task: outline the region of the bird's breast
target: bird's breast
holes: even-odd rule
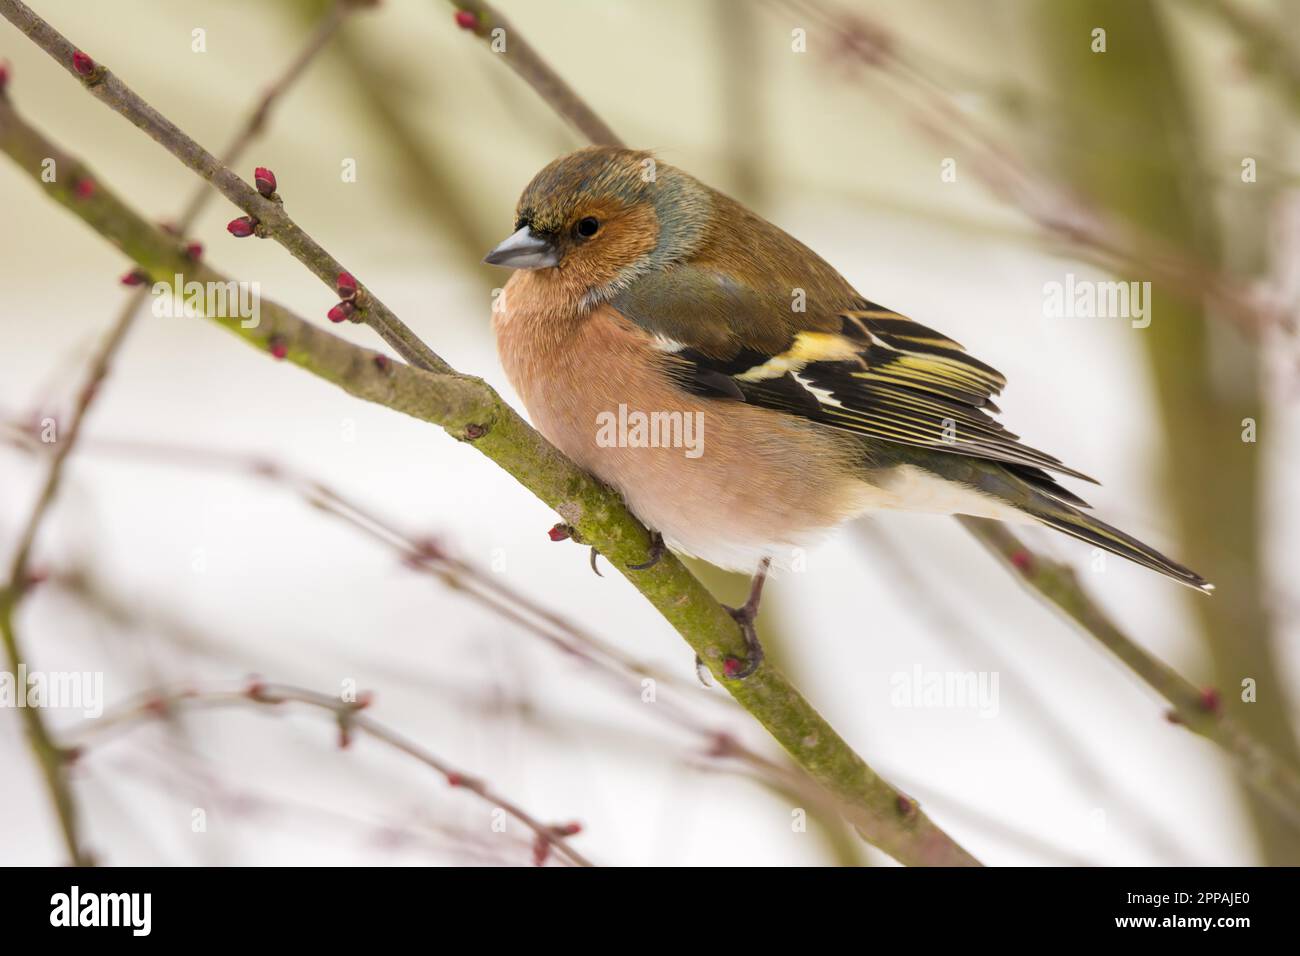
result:
[[[642,521],[663,533],[669,545],[723,566],[751,571],[762,553],[780,554],[806,542],[810,533],[827,528],[861,510],[862,488],[853,444],[817,425],[741,402],[696,396],[677,387],[667,373],[664,353],[656,349],[650,336],[607,305],[585,313],[539,306],[524,288],[505,288],[506,307],[494,315],[494,329],[503,366],[537,430],[579,465],[619,491]]]

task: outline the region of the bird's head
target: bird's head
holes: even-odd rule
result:
[[[484,262],[513,268],[553,272],[553,278],[582,296],[590,304],[611,297],[640,274],[688,257],[700,242],[710,209],[709,191],[686,173],[658,162],[648,152],[612,147],[588,147],[555,160],[538,173],[524,191],[517,206],[515,232],[488,254]]]

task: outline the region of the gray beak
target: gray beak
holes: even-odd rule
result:
[[[484,263],[519,269],[535,269],[557,266],[559,259],[557,251],[549,241],[534,234],[529,226],[524,226],[502,242],[483,259]]]

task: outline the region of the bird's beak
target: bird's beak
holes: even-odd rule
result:
[[[502,242],[483,259],[484,263],[519,269],[536,269],[556,266],[560,260],[557,251],[549,241],[533,233],[529,226],[524,226]]]

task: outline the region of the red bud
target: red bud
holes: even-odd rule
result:
[[[197,261],[201,259],[204,249],[203,243],[197,242],[191,242],[186,245],[185,250],[186,255],[192,260]]]
[[[233,235],[240,238],[253,235],[257,224],[252,217],[245,216],[230,221],[227,226],[227,230]]]
[[[560,834],[564,836],[572,836],[581,832],[583,828],[579,822],[573,821],[556,828]]]
[[[383,373],[387,373],[390,367],[390,360],[386,355],[380,354],[376,354],[374,357],[374,363],[377,369]]]
[[[340,272],[336,281],[336,289],[341,298],[346,299],[352,298],[357,293],[357,283],[354,277],[348,272]]]
[[[1206,711],[1213,714],[1219,714],[1221,707],[1221,700],[1218,692],[1215,688],[1209,687],[1201,690],[1200,695],[1200,700],[1202,708]]]
[[[75,71],[82,76],[89,76],[95,71],[95,63],[91,57],[79,50],[74,52],[72,62]]]
[[[536,866],[543,866],[549,857],[551,850],[551,843],[540,835],[535,841],[533,847],[533,861]]]
[[[548,530],[549,539],[556,542],[569,539],[572,534],[572,529],[567,525],[563,523],[558,523]]]
[[[97,188],[94,180],[88,177],[84,177],[77,180],[74,186],[74,193],[78,199],[87,199],[91,197],[95,194]]]
[[[461,774],[455,772],[447,773],[447,781],[449,786],[456,787],[463,785],[464,780]]]
[[[414,542],[414,555],[418,560],[437,561],[446,560],[448,556],[446,550],[437,539],[430,537],[422,537]]]
[[[125,286],[132,287],[141,285],[147,280],[147,276],[139,270],[133,270],[121,276],[120,283]]]
[[[4,97],[10,76],[10,65],[8,61],[0,61],[0,95]]]
[[[277,359],[284,359],[288,353],[288,346],[283,340],[277,337],[273,337],[269,344],[269,350],[272,356]]]
[[[1010,556],[1010,561],[1013,566],[1022,572],[1028,573],[1032,566],[1032,559],[1028,552],[1022,550],[1018,550]]]
[[[725,676],[729,678],[733,678],[740,673],[743,665],[741,661],[734,657],[729,657],[724,660],[723,671]]]
[[[479,21],[477,15],[471,11],[459,10],[455,14],[455,22],[460,28],[468,30],[477,30],[479,26]]]
[[[331,322],[338,323],[342,322],[350,318],[355,310],[351,302],[343,301],[330,309],[327,314],[327,317]]]
[[[276,177],[272,171],[264,167],[256,167],[254,175],[255,185],[259,193],[264,197],[268,198],[276,191],[277,185]]]

